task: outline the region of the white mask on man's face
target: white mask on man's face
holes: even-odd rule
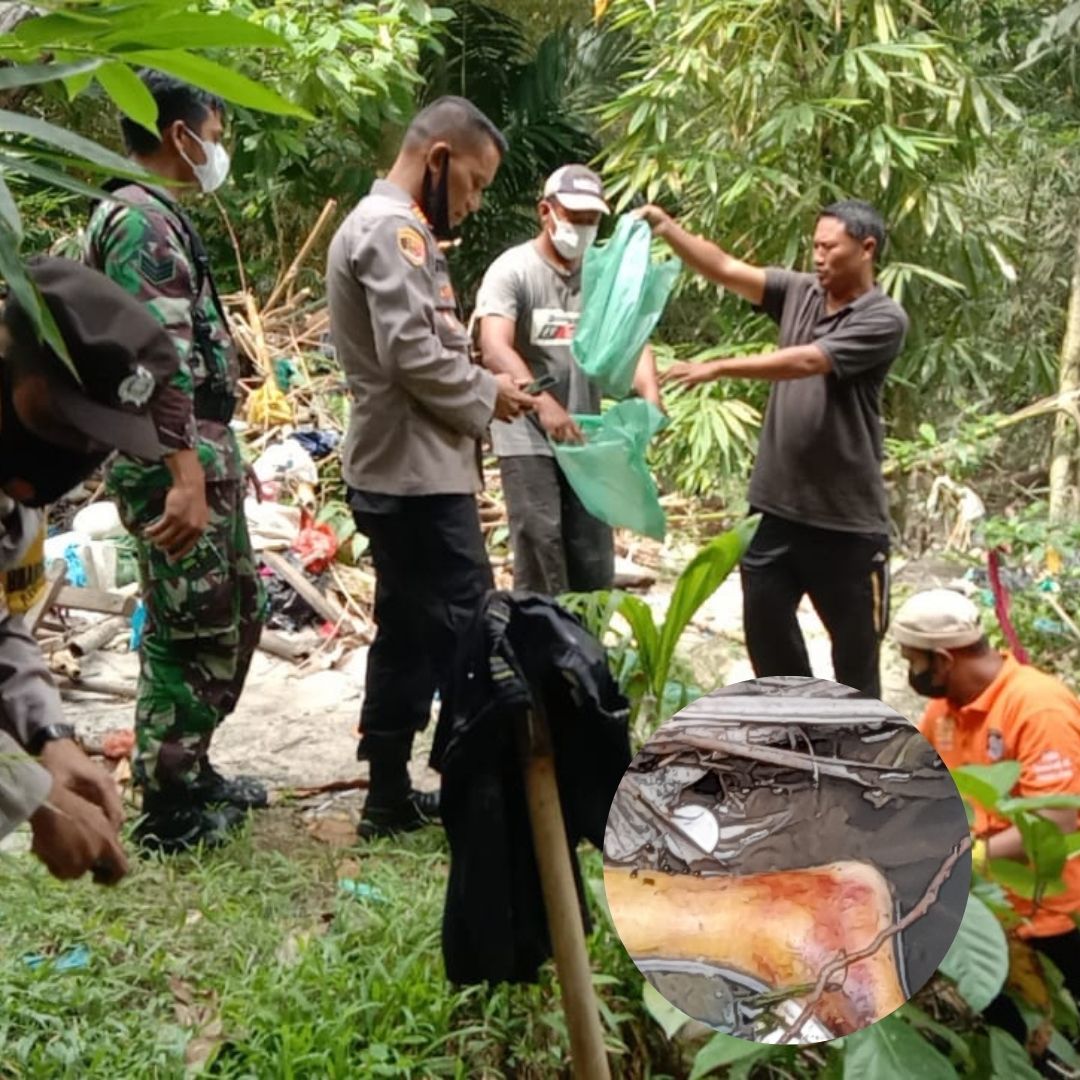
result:
[[[230,155],[219,142],[205,141],[188,128],[184,128],[188,135],[198,143],[204,154],[205,162],[201,164],[194,163],[177,144],[181,154],[186,162],[190,165],[203,192],[210,193],[221,187],[228,175],[230,167]]]
[[[582,258],[585,252],[595,241],[598,231],[598,225],[577,225],[561,218],[552,209],[551,214],[554,224],[551,234],[553,246],[560,256],[569,262],[573,262]]]

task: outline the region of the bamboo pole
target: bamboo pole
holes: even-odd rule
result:
[[[263,313],[269,313],[296,277],[301,266],[313,247],[319,234],[336,209],[337,204],[336,200],[331,198],[327,201],[316,222],[304,243],[283,276],[275,285],[270,296],[262,308]]]
[[[577,1080],[611,1080],[597,1004],[595,999],[577,889],[573,873],[557,784],[554,754],[547,722],[542,713],[530,711],[523,726],[522,743],[527,803],[545,907],[570,1038],[572,1069]]]

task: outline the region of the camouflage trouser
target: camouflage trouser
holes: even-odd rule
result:
[[[243,511],[244,481],[208,480],[206,487],[211,522],[193,551],[176,563],[141,538],[141,531],[161,514],[165,492],[159,489],[149,498],[140,498],[124,486],[116,465],[110,481],[124,524],[136,539],[143,596],[147,617],[141,649],[135,728],[134,780],[145,789],[178,793],[190,784],[207,752],[214,729],[235,709],[267,612],[267,597],[260,581]]]

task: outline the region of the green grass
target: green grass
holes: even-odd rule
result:
[[[549,1077],[567,1075],[567,1035],[551,964],[539,985],[453,988],[444,978],[439,937],[448,860],[443,833],[433,830],[356,849],[334,849],[312,841],[289,809],[257,814],[253,827],[222,852],[139,864],[117,889],[56,883],[30,856],[0,855],[0,1076],[61,1078],[184,1077],[186,1053],[196,1052],[200,1033],[213,1048],[203,1074],[225,1077]],[[641,980],[592,896],[596,928],[589,944],[615,1075],[660,1078],[655,1062],[671,1058],[671,1048],[641,1006]],[[91,950],[88,967],[64,972],[49,963],[30,969],[23,959],[28,953],[59,955],[80,944]],[[344,858],[360,864],[346,871],[378,891],[382,899],[359,899],[340,890],[337,871]],[[598,883],[602,869],[597,852],[583,858],[586,880]],[[178,1005],[175,986],[191,1003]]]

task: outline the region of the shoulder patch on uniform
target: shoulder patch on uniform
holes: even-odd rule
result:
[[[422,266],[426,260],[427,251],[425,242],[421,234],[416,228],[409,226],[402,226],[397,231],[397,241],[399,250],[408,262],[417,267]]]
[[[169,255],[156,255],[144,249],[139,253],[139,271],[142,277],[151,283],[157,285],[161,285],[173,279],[176,273],[176,259]]]

